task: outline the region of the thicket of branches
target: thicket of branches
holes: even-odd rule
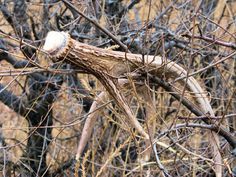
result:
[[[0,72],[1,130],[1,170],[3,176],[71,176],[75,175],[84,176],[214,176],[214,165],[211,148],[207,136],[212,129],[220,135],[220,145],[219,150],[222,157],[223,176],[236,176],[235,160],[236,152],[236,139],[235,135],[236,121],[236,102],[235,98],[236,76],[236,42],[235,23],[236,3],[232,1],[215,0],[197,1],[168,0],[164,1],[140,0],[43,0],[1,0],[0,5]],[[102,48],[145,55],[155,55],[176,62],[185,68],[190,75],[197,79],[207,93],[216,116],[203,115],[199,116],[194,109],[197,104],[191,94],[184,90],[184,86],[175,82],[180,78],[165,79],[165,72],[157,77],[149,77],[147,72],[145,82],[149,90],[155,110],[151,121],[145,119],[146,110],[143,106],[145,102],[137,96],[135,90],[122,90],[127,96],[132,95],[130,106],[144,127],[154,127],[152,152],[149,161],[141,161],[143,152],[147,147],[144,141],[127,131],[122,121],[122,113],[112,99],[100,106],[100,117],[93,128],[93,134],[86,147],[79,166],[74,160],[77,146],[87,114],[94,99],[104,88],[95,77],[79,71],[71,64],[59,62],[54,63],[41,50],[46,34],[51,30],[68,32],[72,38],[78,41]],[[223,126],[225,131],[221,132],[216,129],[219,125]],[[205,124],[207,119],[212,124]],[[176,95],[173,91],[179,91]]]

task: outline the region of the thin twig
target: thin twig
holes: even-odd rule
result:
[[[233,49],[236,49],[236,44],[234,43],[227,42],[219,40],[216,38],[216,39],[205,36],[195,35],[193,35],[185,34],[181,36],[191,38],[201,39],[205,41],[210,42],[214,44],[217,44],[222,46],[229,47]]]
[[[116,37],[105,28],[100,25],[95,18],[93,18],[89,17],[79,10],[72,4],[68,1],[66,0],[62,0],[65,4],[75,11],[80,15],[93,24],[99,29],[107,35],[117,44],[122,48],[124,49],[124,51],[128,52],[128,47],[119,40],[116,38],[118,37]]]

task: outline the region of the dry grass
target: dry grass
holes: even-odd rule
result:
[[[147,163],[140,160],[146,148],[144,141],[135,135],[132,136],[128,130],[126,122],[122,122],[123,116],[115,105],[107,105],[103,110],[101,117],[95,124],[94,131],[82,161],[81,169],[82,177],[88,175],[95,176],[160,176],[161,171],[156,164],[156,158],[153,152],[150,159]],[[157,88],[154,92],[151,87],[150,91],[156,111],[156,113],[153,117],[157,133],[153,141],[157,141],[158,156],[161,162],[169,172],[176,176],[196,176],[197,172],[204,174],[210,173],[208,168],[213,166],[211,156],[211,151],[208,141],[207,136],[209,132],[198,128],[194,129],[186,128],[173,131],[167,135],[160,136],[159,132],[168,132],[171,126],[176,124],[185,123],[185,121],[176,119],[176,112],[168,116],[166,114],[172,110],[178,109],[178,115],[189,117],[194,115],[177,101],[172,101],[169,94],[161,88]],[[84,122],[83,111],[81,105],[66,85],[63,85],[60,91],[57,99],[53,105],[53,112],[54,120],[52,134],[53,138],[48,151],[47,162],[50,171],[54,171],[70,159],[74,157]],[[7,145],[12,146],[7,153],[8,158],[15,163],[20,163],[23,151],[27,141],[27,133],[28,129],[26,120],[15,113],[7,107],[0,103],[1,130]],[[235,60],[229,59],[222,65],[217,65],[216,68],[220,75],[222,82],[221,88],[227,88],[228,94],[221,94],[217,92],[218,85],[214,85],[213,89],[208,90],[210,99],[221,103],[218,107],[214,107],[214,111],[219,115],[226,114],[235,113],[235,95]],[[209,34],[209,36],[213,35],[227,42],[235,42],[235,24],[236,2],[227,2],[223,0],[219,0],[214,11],[212,20],[217,22],[218,27]],[[160,12],[173,1],[164,1],[165,7],[157,1],[150,6],[148,1],[142,0],[134,10],[129,11],[127,19],[136,29],[137,17],[143,25],[149,20],[153,20],[157,12]],[[190,10],[181,11],[176,7],[169,15],[163,18],[169,18],[169,29],[175,31],[180,25],[189,22]],[[221,151],[224,162],[225,169],[231,170],[236,164],[235,160],[229,155],[229,148],[222,139],[222,147]],[[134,112],[138,113],[138,108],[142,108],[144,101],[132,92],[124,91],[128,95],[132,95],[131,106]],[[36,21],[40,21],[43,6],[39,5],[35,2],[30,7],[28,16],[34,16]],[[19,83],[24,83],[26,77],[18,77],[17,82],[13,82],[8,89],[18,95],[22,92]],[[13,31],[2,16],[0,16],[0,29],[8,33],[13,33]],[[186,69],[189,61],[184,51],[178,51],[177,57]],[[194,72],[204,66],[200,56],[196,56],[194,66]],[[236,130],[236,121],[232,119],[222,122],[226,125]],[[103,89],[100,84],[96,80],[95,88],[90,90],[96,95]],[[0,66],[0,72],[12,68],[9,64],[1,61]],[[105,12],[100,23],[105,27],[109,26]],[[1,83],[6,84],[12,81],[14,77],[2,77]],[[232,52],[232,49],[220,45],[218,49],[221,52]],[[198,75],[195,77],[204,88],[206,86],[202,83],[207,79]],[[42,65],[46,66],[50,65],[47,59],[40,55]],[[64,7],[55,5],[51,13],[57,11],[63,11]],[[16,47],[11,53],[23,56]],[[192,1],[192,5],[190,9],[197,7],[199,1]],[[184,95],[191,100],[195,100],[189,92]],[[152,37],[152,30],[148,30],[147,39]],[[200,40],[194,39],[196,47],[200,46]],[[204,25],[207,21],[203,22],[196,20],[196,24]],[[69,168],[66,172],[69,177],[73,173]],[[220,58],[216,56],[210,60],[216,62]],[[80,78],[87,80],[87,75],[81,75]],[[54,19],[51,19],[52,26],[55,25]],[[182,85],[175,86],[181,90]],[[123,3],[131,2],[127,0]],[[147,131],[147,126],[143,125]],[[221,89],[223,93],[225,89]]]

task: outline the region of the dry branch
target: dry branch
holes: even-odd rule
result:
[[[159,76],[164,72],[165,72],[167,78],[185,77],[187,73],[184,69],[174,62],[164,59],[158,56],[144,56],[137,54],[132,54],[123,52],[111,51],[99,48],[78,42],[70,38],[69,34],[62,32],[49,32],[44,46],[44,50],[53,56],[56,61],[65,61],[71,63],[90,74],[93,74],[102,83],[106,90],[114,100],[126,117],[127,122],[141,134],[145,139],[149,139],[148,135],[137,120],[120,90],[119,79],[125,77],[125,73],[130,73],[139,70],[144,70],[152,75]],[[189,91],[193,92],[202,112],[202,115],[207,114],[214,117],[214,113],[208,100],[203,90],[198,83],[192,76],[184,80],[178,82],[186,82]],[[221,156],[219,150],[219,138],[216,132],[212,132],[210,136],[210,143],[214,151],[213,157],[216,164],[215,167],[216,176],[221,176],[222,172],[221,164],[222,162]]]

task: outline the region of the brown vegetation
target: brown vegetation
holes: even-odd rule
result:
[[[3,176],[12,176],[21,174],[23,176],[209,176],[234,176],[236,172],[235,163],[236,149],[235,126],[235,87],[236,83],[235,72],[235,19],[236,3],[232,1],[172,1],[130,0],[78,1],[56,0],[32,1],[18,0],[10,1],[6,0],[0,3],[1,12],[0,67],[1,82],[0,86],[1,144],[1,168]],[[51,30],[68,32],[73,40],[71,47],[62,55],[48,54],[41,50],[46,34]],[[75,161],[77,145],[79,147]]]

